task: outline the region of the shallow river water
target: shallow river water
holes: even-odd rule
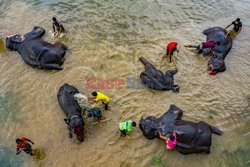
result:
[[[63,71],[46,71],[30,67],[24,63],[17,52],[5,51],[1,49],[0,58],[0,167],[37,167],[76,167],[117,166],[128,167],[132,166],[195,167],[229,167],[250,166],[250,51],[249,34],[250,0],[136,0],[27,0],[0,0],[0,39],[4,41],[6,36],[17,33],[23,34],[32,30],[33,26],[38,25],[46,29],[45,40],[55,42],[49,33],[52,29],[51,24],[51,18],[56,15],[62,22],[68,32],[67,37],[61,40],[71,49],[66,55]],[[119,135],[118,128],[118,123],[126,119],[132,119],[138,121],[143,115],[154,115],[159,116],[167,110],[170,104],[174,104],[184,110],[183,118],[187,120],[198,121],[202,120],[220,128],[224,131],[223,137],[213,135],[210,155],[200,154],[182,155],[176,151],[169,152],[165,150],[164,142],[157,140],[148,141],[138,128],[127,138],[116,140]],[[86,120],[86,126],[85,141],[81,144],[67,138],[66,125],[63,120],[64,116],[58,104],[56,96],[59,87],[65,83],[72,84],[83,93],[90,95],[92,90],[86,88],[86,77],[95,77],[99,79],[124,79],[123,89],[101,90],[111,98],[110,110],[103,112],[105,117],[113,120],[97,125],[92,125],[92,120]],[[213,26],[225,26],[237,17],[241,18],[243,22],[243,30],[235,40],[232,49],[226,59],[227,70],[215,76],[209,76],[206,71],[207,58],[196,55],[182,47],[186,42],[197,43],[206,39],[201,32],[206,28]],[[180,51],[176,58],[176,66],[179,71],[175,78],[176,83],[180,85],[180,93],[154,91],[146,89],[126,89],[126,77],[138,77],[144,68],[138,60],[139,56],[144,56],[158,68],[164,71],[173,67],[164,56],[166,43],[172,40],[179,41]],[[26,136],[35,142],[34,148],[38,148],[45,153],[45,157],[40,160],[36,160],[23,153],[18,156],[15,155],[15,139],[21,136]]]

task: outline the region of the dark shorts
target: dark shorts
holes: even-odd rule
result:
[[[28,154],[32,155],[32,149],[33,148],[29,147],[23,150],[23,151],[27,153]]]
[[[121,134],[126,135],[126,130],[120,130]]]

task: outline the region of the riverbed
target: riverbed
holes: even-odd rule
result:
[[[45,40],[53,43],[59,40],[69,47],[62,71],[47,71],[34,68],[25,64],[18,53],[6,50],[0,51],[0,167],[7,167],[78,167],[115,166],[128,167],[132,166],[195,167],[243,167],[250,166],[250,52],[249,34],[250,0],[237,1],[229,0],[121,0],[19,0],[0,0],[0,39],[4,41],[6,36],[13,34],[24,34],[32,30],[34,26],[40,26],[46,29]],[[139,123],[141,116],[155,115],[160,116],[169,108],[170,104],[174,104],[184,110],[183,119],[197,122],[202,120],[222,129],[225,133],[221,136],[213,135],[210,155],[201,154],[182,155],[176,151],[168,152],[163,141],[157,140],[147,140],[137,127],[131,134],[129,138],[122,138],[118,140],[119,135],[118,126],[119,122],[129,119],[135,120]],[[93,89],[87,89],[86,77],[94,77],[105,80],[110,79],[123,79],[122,89],[105,89],[101,91],[108,95],[111,99],[109,111],[103,111],[104,117],[112,120],[96,125],[92,125],[92,120],[85,117],[86,122],[85,140],[82,144],[67,138],[67,128],[63,120],[65,117],[58,103],[56,95],[59,87],[65,83],[73,85],[81,92],[90,96]],[[202,32],[207,27],[217,26],[224,27],[239,16],[243,22],[243,30],[233,42],[233,46],[225,61],[227,70],[215,76],[208,75],[206,70],[208,58],[196,55],[182,46],[186,43],[198,43],[206,39]],[[138,78],[145,67],[137,60],[142,55],[163,72],[176,67],[179,73],[175,77],[175,81],[180,87],[180,93],[156,91],[145,89],[128,89],[126,79],[130,77]],[[44,151],[45,157],[40,160],[36,160],[24,153],[15,156],[15,138],[25,136],[35,142],[34,148],[38,148]],[[51,35],[52,28],[51,19],[54,15],[61,20],[67,31],[66,37],[62,39],[54,39]],[[176,56],[175,65],[168,62],[168,58],[164,58],[166,45],[169,41],[178,41],[180,51]]]

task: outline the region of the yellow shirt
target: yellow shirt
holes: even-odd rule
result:
[[[109,97],[100,92],[97,92],[96,101],[98,101],[96,102],[101,101],[106,104],[109,103]]]

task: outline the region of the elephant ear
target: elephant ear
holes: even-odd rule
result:
[[[209,28],[205,30],[204,29],[203,34],[207,36],[208,35],[215,30],[212,29],[214,28]]]
[[[157,133],[159,129],[160,125],[159,126],[159,121],[154,117],[152,116],[148,116],[150,117],[142,118],[141,118],[140,122],[139,127],[143,134],[146,138],[151,140],[157,137]]]

